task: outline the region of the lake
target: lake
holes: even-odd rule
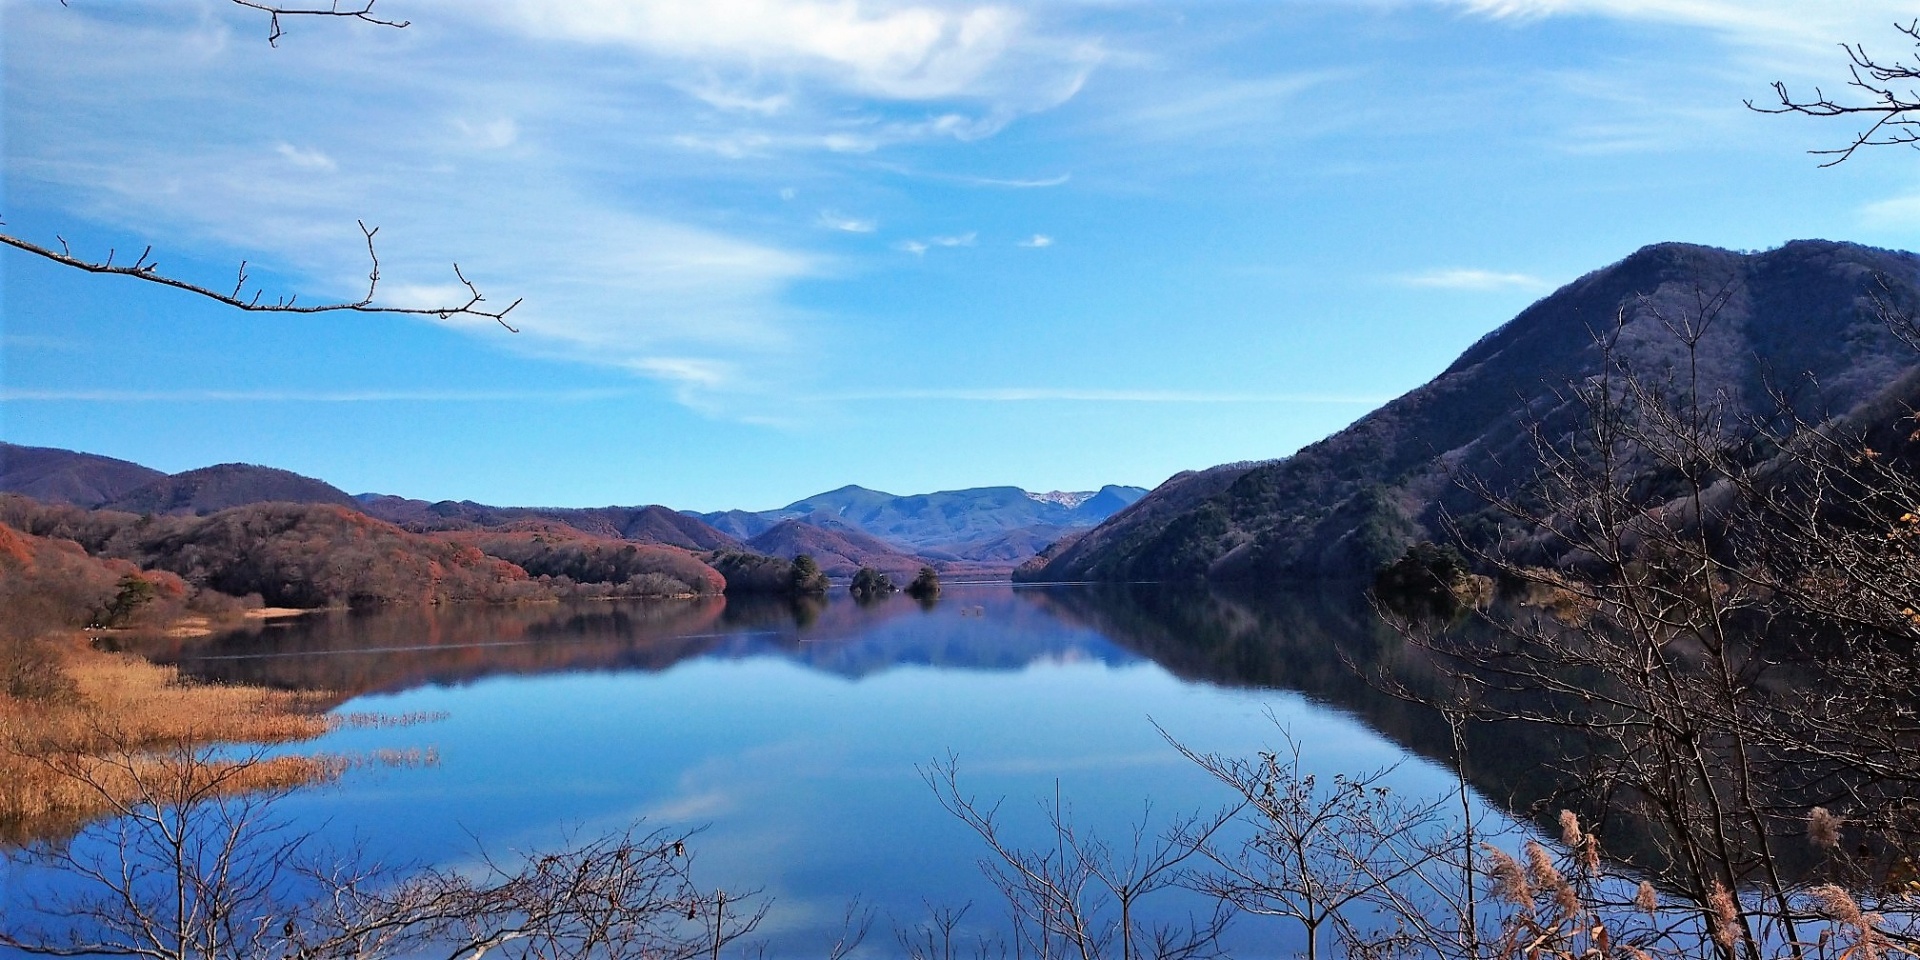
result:
[[[964,926],[976,935],[1005,929],[1005,907],[979,869],[981,841],[939,804],[922,771],[951,756],[966,790],[1001,807],[1015,840],[1047,844],[1042,805],[1060,796],[1078,822],[1117,839],[1132,825],[1222,807],[1227,793],[1165,741],[1170,736],[1197,750],[1249,757],[1291,735],[1316,773],[1360,773],[1391,766],[1396,789],[1425,795],[1454,789],[1449,733],[1433,714],[1376,690],[1359,672],[1418,667],[1352,589],[1248,597],[1161,587],[1024,587],[954,584],[931,606],[899,596],[865,607],[838,593],[825,602],[710,600],[326,612],[146,651],[198,677],[340,692],[340,711],[439,716],[417,726],[344,728],[305,748],[350,753],[418,749],[437,759],[422,766],[354,769],[337,784],[296,793],[281,812],[333,840],[359,840],[388,859],[459,864],[475,853],[543,847],[630,824],[704,828],[694,841],[699,880],[731,891],[761,888],[774,904],[761,933],[775,956],[821,955],[855,897],[879,912],[870,944],[877,956],[896,953],[892,930],[925,919],[929,906],[974,904]],[[1481,796],[1522,799],[1541,788],[1525,745],[1499,744],[1478,733],[1470,773]],[[1243,956],[1288,953],[1294,931],[1248,918],[1233,936]]]

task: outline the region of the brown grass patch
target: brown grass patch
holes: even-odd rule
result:
[[[110,811],[132,795],[145,770],[166,751],[212,744],[277,744],[312,739],[330,730],[334,723],[323,713],[335,700],[326,695],[193,683],[182,679],[175,670],[128,655],[98,651],[76,637],[54,644],[59,669],[71,683],[63,695],[39,700],[0,695],[0,843],[61,834]],[[345,761],[323,757],[281,757],[207,766],[209,778],[217,778],[220,790],[237,792],[288,787],[338,775]]]

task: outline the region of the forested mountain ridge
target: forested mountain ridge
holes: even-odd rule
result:
[[[1875,299],[1909,310],[1920,304],[1920,256],[1844,243],[1800,240],[1768,252],[1744,253],[1680,243],[1654,244],[1559,289],[1476,343],[1432,381],[1392,401],[1351,426],[1282,460],[1181,474],[1018,578],[1035,580],[1212,579],[1232,582],[1368,575],[1414,541],[1439,537],[1441,510],[1468,517],[1485,506],[1453,479],[1468,474],[1498,489],[1513,489],[1534,471],[1527,422],[1566,416],[1565,386],[1599,372],[1603,354],[1596,337],[1612,335],[1615,360],[1654,378],[1690,361],[1670,326],[1710,312],[1714,315],[1695,357],[1702,387],[1742,413],[1771,409],[1771,390],[1786,390],[1801,415],[1817,420],[1885,402],[1920,365],[1920,358],[1886,326]]]
[[[740,538],[731,537],[694,517],[659,505],[585,508],[500,507],[465,501],[426,501],[379,494],[363,494],[353,498],[361,511],[416,532],[431,532],[488,529],[525,521],[544,521],[563,524],[590,535],[699,550],[741,549]]]
[[[454,538],[485,543],[543,570],[626,570],[626,561],[605,560],[620,553],[612,541],[712,554],[754,552],[790,559],[797,553],[815,554],[832,576],[848,576],[864,565],[908,576],[927,564],[947,574],[1001,576],[1065,534],[1091,526],[1145,494],[1142,488],[1113,486],[1086,492],[1033,494],[1016,487],[992,487],[901,497],[850,485],[773,511],[700,514],[654,505],[580,508],[502,507],[467,501],[431,501],[381,494],[350,495],[329,483],[282,469],[249,464],[223,464],[170,475],[126,461],[60,449],[0,444],[0,492],[24,495],[45,504],[137,516],[206,517],[240,507],[267,504],[325,505],[349,509],[416,534],[442,535],[496,532],[502,536]],[[568,542],[542,553],[518,541],[538,536],[541,542]],[[704,576],[675,571],[690,586],[706,582]]]

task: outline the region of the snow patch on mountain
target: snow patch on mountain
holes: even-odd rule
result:
[[[1023,491],[1028,498],[1037,502],[1057,504],[1068,509],[1074,509],[1097,495],[1097,491],[1072,492],[1058,491],[1053,491],[1042,493]]]

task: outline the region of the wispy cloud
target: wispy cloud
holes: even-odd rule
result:
[[[1016,241],[1017,246],[1028,248],[1044,248],[1052,246],[1055,242],[1051,236],[1037,233],[1030,238]]]
[[[1116,112],[1110,122],[1129,129],[1134,135],[1153,140],[1183,142],[1264,136],[1302,95],[1315,88],[1342,78],[1343,74],[1315,71],[1246,79],[1197,79],[1163,90],[1155,90],[1129,109]]]
[[[366,263],[355,219],[380,227],[381,303],[417,306],[464,300],[450,273],[455,260],[494,302],[525,298],[515,315],[519,336],[453,317],[446,325],[471,329],[498,349],[623,369],[660,381],[685,398],[758,382],[805,348],[807,316],[784,303],[789,284],[824,272],[823,258],[777,241],[757,238],[658,199],[669,175],[654,155],[634,164],[629,141],[598,140],[610,126],[598,71],[578,58],[532,57],[525,70],[470,51],[498,50],[501,39],[481,33],[486,20],[454,21],[400,58],[378,47],[392,31],[355,35],[368,42],[292,43],[265,55],[263,45],[229,42],[225,21],[170,7],[127,19],[83,9],[8,7],[8,23],[35,42],[8,45],[9,190],[17,201],[91,220],[120,236],[164,238],[169,260],[247,258],[270,288],[311,299],[364,294]],[[735,379],[689,378],[670,360],[709,357]],[[636,174],[610,188],[602,164],[616,155]],[[15,223],[16,229],[52,233],[60,223]],[[262,131],[298,130],[298,138],[260,140]],[[248,98],[227,92],[275,89],[273,98]],[[541,116],[538,127],[522,127],[515,116]]]
[[[867,218],[848,217],[832,210],[822,210],[818,216],[817,222],[820,226],[837,231],[866,234],[874,232],[877,228],[877,221]]]
[[[1399,276],[1398,281],[1408,286],[1455,290],[1490,291],[1511,289],[1528,290],[1544,289],[1550,285],[1548,281],[1529,274],[1470,268],[1449,268],[1432,270]]]
[[[1920,222],[1920,194],[1907,194],[1869,203],[1860,209],[1861,220],[1875,227],[1905,227],[1910,229],[1913,225]]]
[[[694,5],[675,0],[580,0],[558,5],[541,0],[512,0],[488,6],[508,24],[537,35],[595,44],[614,44],[691,63],[803,77],[863,94],[901,100],[1004,96],[1023,85],[1042,91],[1064,85],[1074,89],[1100,54],[1089,42],[1051,42],[1035,33],[1026,14],[1010,6],[992,4],[964,7],[924,2],[882,6],[817,0],[714,0]],[[1065,74],[1040,83],[1047,73]]]
[[[1831,58],[1834,44],[1846,40],[1870,39],[1855,32],[1861,30],[1883,31],[1888,24],[1912,19],[1911,4],[1901,0],[1849,0],[1843,3],[1809,3],[1804,0],[1442,0],[1472,13],[1499,19],[1523,20],[1559,16],[1592,16],[1690,25],[1711,29],[1744,42],[1821,53]]]
[[[632,389],[528,390],[396,390],[382,389],[314,391],[308,390],[200,390],[34,389],[0,388],[0,400],[11,402],[90,403],[382,403],[405,402],[450,403],[547,402],[583,402],[633,396],[638,392]]]
[[[822,399],[846,401],[935,401],[1001,403],[1056,402],[1094,403],[1213,404],[1303,404],[1377,405],[1392,398],[1383,396],[1305,393],[1061,388],[1051,387],[1007,387],[996,388],[909,389],[836,394]]]
[[[275,148],[277,153],[295,167],[306,171],[333,172],[338,169],[337,163],[324,153],[317,150],[300,148],[286,142],[279,142]]]
[[[1062,174],[1054,177],[1031,179],[1009,179],[972,176],[958,176],[951,178],[969,185],[1018,189],[1036,189],[1056,187],[1068,183],[1071,179],[1071,174]]]
[[[923,240],[911,239],[903,241],[897,245],[898,249],[917,255],[923,255],[933,248],[953,248],[975,246],[977,239],[977,232],[969,232],[963,234],[934,236]]]

